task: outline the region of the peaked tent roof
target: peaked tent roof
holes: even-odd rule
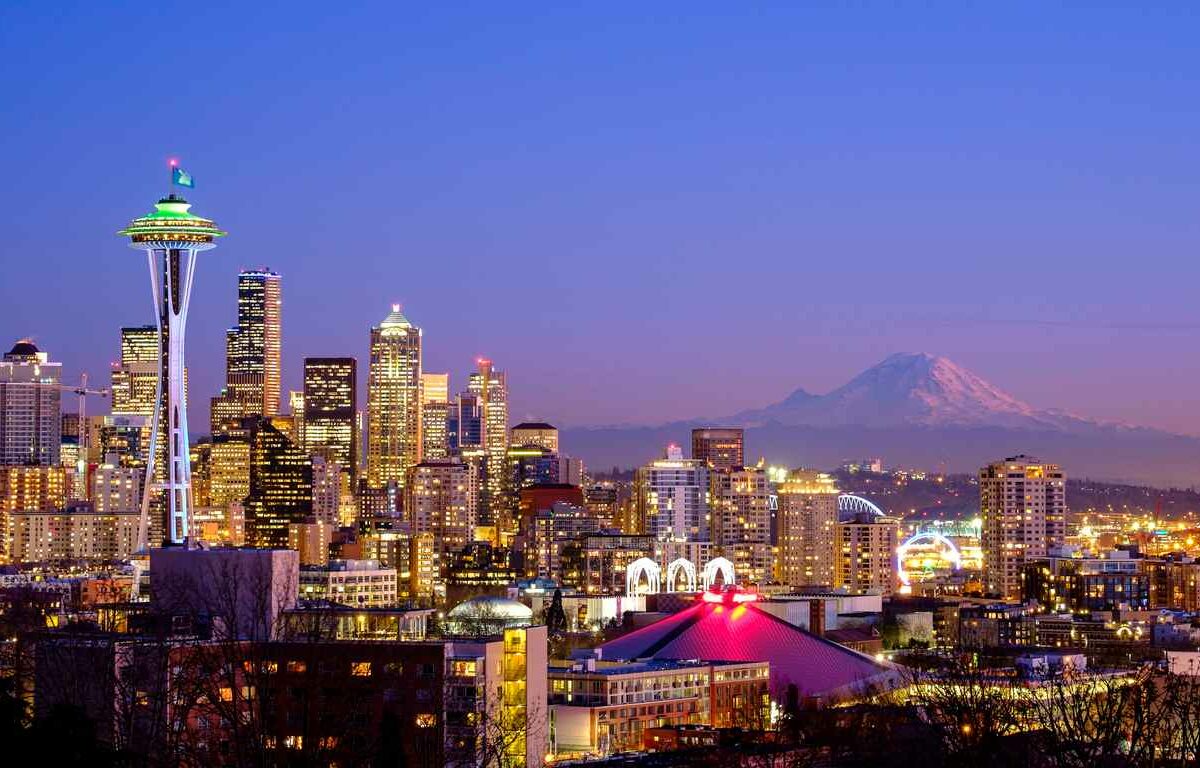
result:
[[[898,678],[894,670],[866,655],[811,634],[748,603],[719,603],[703,601],[694,606],[602,645],[602,659],[693,659],[735,661],[769,661],[772,693],[781,698],[789,684],[796,684],[801,696],[835,701],[854,697],[872,687],[888,689],[894,687]]]
[[[400,304],[392,304],[391,311],[380,324],[380,328],[409,328],[414,327],[401,311]]]

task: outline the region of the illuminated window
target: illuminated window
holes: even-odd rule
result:
[[[473,677],[476,675],[476,663],[473,659],[469,661],[461,660],[452,661],[452,676]]]
[[[222,687],[219,691],[220,700],[223,702],[231,702],[233,698],[233,692],[232,688],[228,687]]]
[[[354,662],[351,666],[351,672],[352,676],[361,677],[368,677],[372,675],[371,662]]]
[[[286,670],[290,673],[304,673],[306,670],[306,662],[304,661],[293,660],[286,663]]]
[[[431,728],[436,726],[437,722],[437,718],[435,714],[429,713],[425,713],[421,714],[418,714],[415,721],[418,728]]]

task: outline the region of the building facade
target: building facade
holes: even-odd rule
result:
[[[53,466],[60,463],[61,439],[61,363],[53,362],[29,340],[20,340],[0,360],[0,466],[26,465]]]
[[[707,464],[694,459],[684,459],[679,448],[673,445],[668,447],[666,457],[652,462],[638,469],[635,478],[635,496],[641,532],[660,539],[709,540],[709,470]]]
[[[899,544],[899,520],[895,518],[880,517],[865,512],[847,520],[837,522],[837,546],[835,558],[834,588],[844,588],[853,594],[878,594],[889,596],[895,591],[897,576],[895,572],[896,550]]]
[[[288,544],[288,526],[292,523],[303,522],[312,515],[312,465],[308,455],[289,440],[287,436],[268,419],[260,416],[245,420],[249,433],[250,453],[249,491],[244,502],[246,525],[246,540],[251,546],[263,548],[285,548]]]
[[[356,426],[357,400],[357,363],[353,357],[335,358],[304,358],[303,428],[298,440],[309,455],[320,455],[355,476],[358,464],[359,447]]]
[[[832,477],[824,473],[808,470],[794,470],[778,488],[778,580],[789,586],[832,586],[835,577],[834,554],[837,537],[837,508],[838,490]]]
[[[1019,599],[1021,594],[1021,577],[1026,562],[1048,557],[1050,549],[1064,545],[1066,534],[1066,516],[1065,475],[1058,465],[1042,462],[1030,456],[1018,455],[983,467],[979,473],[980,508],[982,521],[981,541],[983,556],[984,592],[1008,599]]]
[[[705,463],[711,468],[719,470],[730,470],[739,469],[745,466],[744,445],[744,430],[740,428],[710,428],[694,428],[691,433],[692,458]]]
[[[422,332],[402,314],[398,304],[392,306],[392,312],[370,332],[370,364],[368,377],[367,432],[367,484],[373,488],[384,488],[391,482],[402,488],[408,470],[421,461],[421,418]]]

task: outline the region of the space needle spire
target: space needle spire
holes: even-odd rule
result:
[[[189,443],[184,372],[184,350],[185,328],[198,253],[216,247],[215,239],[225,235],[213,222],[190,212],[190,203],[172,192],[157,202],[154,211],[133,221],[117,234],[128,237],[132,248],[146,253],[158,331],[159,373],[138,534],[138,549],[143,552],[150,546],[183,543],[188,536],[192,517],[192,500]],[[192,177],[171,161],[172,184],[193,187]]]

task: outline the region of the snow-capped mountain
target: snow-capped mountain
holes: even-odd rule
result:
[[[814,395],[799,389],[777,404],[736,414],[729,420],[748,426],[771,423],[825,427],[840,426],[891,427],[904,425],[1046,429],[1067,429],[1094,423],[1076,417],[1038,409],[1016,398],[946,358],[923,353],[901,353],[892,355],[828,394]]]
[[[1060,411],[1035,408],[945,358],[920,353],[893,355],[827,394],[815,395],[799,388],[778,403],[724,417],[697,419],[650,426],[571,428],[562,433],[562,445],[593,467],[637,466],[659,455],[668,441],[687,445],[689,430],[699,426],[746,426],[746,455],[792,466],[833,467],[848,459],[882,455],[888,464],[968,472],[1004,456],[1026,453],[1061,463],[1072,476],[1188,487],[1200,481],[1200,439],[1147,428],[1096,421]]]

